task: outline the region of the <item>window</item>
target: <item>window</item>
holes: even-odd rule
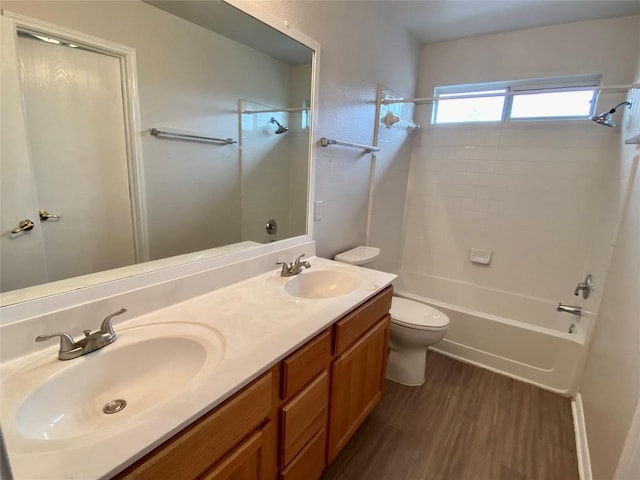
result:
[[[441,98],[451,98],[451,100],[442,100],[437,103],[436,118],[436,123],[474,122],[501,121],[503,116],[506,89],[499,90],[487,90],[472,92],[445,94],[437,95]],[[454,99],[458,96],[467,96],[471,94],[476,95],[489,95],[485,97],[468,98]]]
[[[436,98],[443,99],[434,103],[432,124],[479,122],[494,122],[516,120],[555,119],[573,119],[586,118],[593,113],[597,93],[595,89],[602,79],[600,75],[576,76],[479,84],[436,87],[434,94]]]
[[[545,93],[522,95],[513,97],[510,118],[514,119],[566,117],[588,117],[591,113],[591,105],[594,94],[594,90],[584,90],[582,91],[572,91]]]

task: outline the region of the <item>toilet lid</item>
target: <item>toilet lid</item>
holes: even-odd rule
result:
[[[392,322],[412,328],[421,329],[441,329],[446,328],[449,324],[449,320],[448,316],[436,309],[426,304],[411,300],[394,296],[392,299],[391,312]]]
[[[360,246],[336,255],[335,254],[334,260],[340,262],[358,266],[365,265],[374,261],[380,254],[380,249],[375,247],[365,246]]]

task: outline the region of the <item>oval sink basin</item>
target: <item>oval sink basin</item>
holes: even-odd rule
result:
[[[199,380],[204,380],[222,359],[225,352],[225,340],[215,329],[192,323],[162,323],[116,331],[118,337],[116,342],[88,355],[64,362],[56,360],[39,361],[14,375],[16,382],[20,377],[29,379],[29,383],[34,386],[21,401],[16,400],[12,431],[31,440],[53,441],[71,439],[97,433],[104,435],[104,429],[125,425],[135,416],[178,395]],[[104,413],[108,403],[123,400],[127,405],[115,413]]]
[[[284,287],[286,292],[296,297],[314,299],[337,297],[351,292],[357,288],[361,283],[362,279],[356,274],[351,272],[339,270],[314,270],[301,273],[287,282]]]

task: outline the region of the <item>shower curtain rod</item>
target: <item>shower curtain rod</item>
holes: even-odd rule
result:
[[[500,93],[490,93],[457,95],[453,97],[444,98],[440,97],[409,98],[399,99],[381,100],[380,103],[384,105],[404,103],[427,104],[445,100],[451,100],[475,98],[496,97],[524,95],[530,95],[544,93],[566,92],[568,88],[554,88],[550,89],[541,89],[521,91],[512,91]],[[635,84],[597,87],[581,87],[571,88],[571,91],[583,91],[594,90],[600,93],[619,93],[628,91],[630,89],[640,89],[640,83],[633,83]]]
[[[268,113],[285,112],[297,112],[306,111],[310,110],[310,107],[299,107],[297,108],[290,108],[272,109],[254,110],[246,109],[241,112],[244,114]]]

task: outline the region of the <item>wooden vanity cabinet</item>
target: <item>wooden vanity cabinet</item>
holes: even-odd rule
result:
[[[201,480],[265,480],[273,478],[269,473],[269,469],[264,467],[270,462],[269,456],[271,452],[269,448],[269,443],[271,439],[271,431],[272,427],[270,423],[251,435],[238,446],[217,465],[200,477]]]
[[[389,322],[392,288],[388,288],[352,311],[276,365],[270,371],[115,477],[120,480],[143,479],[214,480],[317,480],[328,462],[332,461],[380,399],[383,391],[388,349]]]
[[[387,287],[384,291],[346,315],[334,325],[334,350],[335,358],[332,364],[331,375],[331,394],[327,462],[333,461],[338,454],[381,398],[384,387],[386,372],[390,318],[389,314],[393,291],[392,287]]]
[[[275,436],[271,425],[273,388],[273,372],[268,372],[208,414],[176,435],[115,477],[123,480],[141,479],[186,480],[202,478],[221,480],[226,479],[272,479],[275,475],[275,465],[272,459],[275,454]]]
[[[332,328],[324,331],[281,362],[282,368],[281,396],[283,400],[280,410],[279,480],[313,480],[319,477],[326,464],[326,438],[329,402],[329,370],[332,359]]]
[[[328,451],[328,463],[334,460],[337,455],[381,398],[385,381],[389,328],[389,316],[387,315],[333,362],[332,369],[330,416]]]
[[[328,330],[319,335],[282,362],[282,397],[284,401],[297,390],[288,386],[307,384],[304,388],[283,404],[281,409],[280,460],[280,480],[317,480],[325,466],[333,460],[381,398],[385,381],[392,287],[388,288],[343,317]],[[290,372],[295,372],[296,383],[287,377]]]

